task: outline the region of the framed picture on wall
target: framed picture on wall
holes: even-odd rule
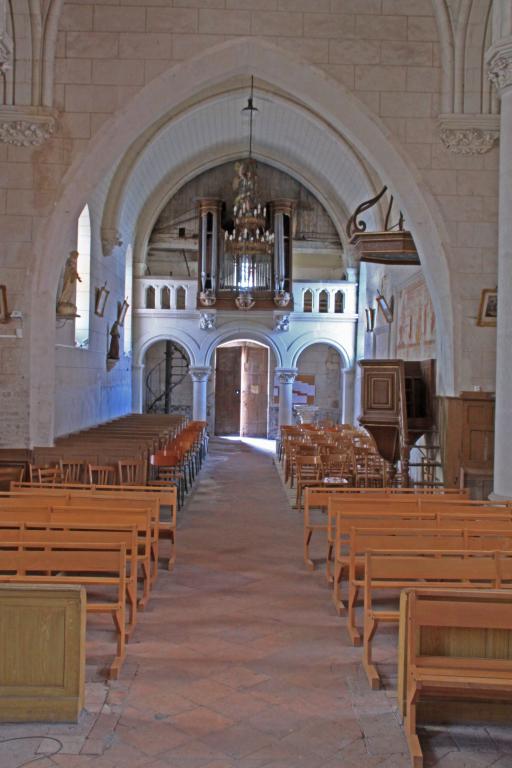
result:
[[[393,321],[394,313],[394,296],[388,302],[385,297],[378,290],[376,300],[378,304],[387,323],[391,323]]]
[[[477,326],[496,326],[497,322],[497,289],[483,289],[481,295],[480,304],[477,322]]]
[[[10,318],[10,314],[8,310],[7,301],[7,289],[5,285],[0,285],[0,323],[7,323]]]
[[[95,313],[98,317],[103,317],[106,305],[110,291],[107,290],[106,284],[100,288],[96,288]]]
[[[120,326],[123,326],[127,311],[129,307],[129,304],[126,298],[122,303],[118,301],[118,317],[117,321]]]

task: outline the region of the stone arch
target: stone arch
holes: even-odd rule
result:
[[[315,344],[325,344],[331,346],[339,353],[344,368],[352,368],[352,362],[349,354],[340,342],[336,339],[326,336],[318,336],[313,333],[308,333],[302,335],[293,343],[288,352],[292,360],[290,368],[296,368],[300,355],[309,347]]]
[[[181,346],[189,358],[190,366],[198,365],[196,352],[192,344],[193,340],[187,333],[181,332],[176,329],[171,333],[167,332],[162,332],[146,336],[137,346],[133,352],[134,365],[137,369],[143,367],[146,353],[150,347],[160,341],[172,341]]]
[[[277,90],[303,105],[314,115],[320,115],[345,142],[349,142],[393,189],[398,203],[405,214],[423,260],[424,271],[439,322],[439,349],[440,393],[455,392],[457,361],[454,356],[453,333],[453,315],[446,247],[449,237],[437,204],[411,159],[380,120],[344,86],[310,63],[269,43],[253,38],[240,38],[225,42],[170,68],[148,84],[127,104],[102,125],[84,153],[77,156],[65,176],[53,211],[41,233],[40,242],[45,244],[37,251],[32,288],[32,304],[29,328],[31,349],[48,352],[48,366],[33,366],[31,378],[30,432],[32,443],[45,445],[53,437],[54,343],[54,316],[51,298],[59,271],[70,219],[78,214],[89,194],[109,172],[112,166],[153,123],[196,97],[238,78],[247,81],[250,75],[272,83]]]
[[[241,339],[258,342],[268,347],[273,352],[277,368],[282,366],[285,353],[281,346],[271,337],[268,329],[254,324],[231,323],[227,326],[223,326],[222,330],[202,348],[204,361],[203,365],[210,366],[212,362],[215,349],[220,345],[229,341],[233,341]]]

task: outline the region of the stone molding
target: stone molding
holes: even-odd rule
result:
[[[440,115],[439,124],[441,140],[446,148],[455,154],[468,155],[483,154],[491,150],[499,137],[500,121],[499,115],[446,114]]]
[[[486,58],[486,62],[488,66],[488,72],[489,78],[500,94],[506,89],[512,86],[512,38],[508,38],[497,42],[487,51]]]
[[[194,367],[190,367],[188,371],[191,377],[193,382],[203,382],[207,381],[211,373],[211,368],[208,366],[198,366]]]
[[[0,110],[0,142],[20,147],[40,146],[54,133],[56,124],[54,115],[51,111],[41,108],[21,107],[10,107],[2,106]]]

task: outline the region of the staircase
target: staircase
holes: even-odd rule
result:
[[[145,384],[145,393],[146,413],[166,413],[183,412],[190,410],[190,406],[173,404],[173,391],[187,378],[189,367],[189,361],[182,349],[171,341],[166,341],[165,353],[161,360],[152,367],[146,375]]]

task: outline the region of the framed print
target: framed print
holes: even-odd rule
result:
[[[106,284],[100,288],[96,288],[95,313],[98,317],[103,317],[107,301],[110,293],[107,289]]]
[[[126,298],[122,303],[118,302],[118,319],[117,321],[120,326],[123,326],[127,311],[129,307],[129,304]]]
[[[483,289],[481,295],[480,304],[477,322],[477,326],[496,326],[497,322],[497,289]]]
[[[393,321],[394,313],[394,299],[392,296],[389,303],[382,294],[378,290],[376,300],[387,323],[391,323]]]
[[[0,285],[0,323],[7,323],[10,318],[10,314],[8,310],[7,303],[7,289],[5,285]]]

